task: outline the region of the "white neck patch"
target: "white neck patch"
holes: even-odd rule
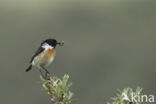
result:
[[[42,48],[48,49],[51,48],[55,48],[46,43],[45,42],[42,46]]]

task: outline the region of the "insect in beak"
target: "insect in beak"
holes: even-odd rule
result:
[[[62,42],[58,42],[56,43],[60,46],[63,46],[64,45],[64,41],[60,41]]]

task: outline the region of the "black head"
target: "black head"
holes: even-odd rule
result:
[[[51,46],[55,48],[58,43],[56,39],[48,39],[44,41],[40,44],[43,45],[45,43],[46,43]]]

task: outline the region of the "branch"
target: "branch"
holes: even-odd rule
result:
[[[70,91],[69,90],[69,89],[72,84],[73,83],[68,83],[69,75],[67,75],[67,74],[63,76],[62,80],[54,76],[55,77],[53,77],[48,74],[47,75],[46,79],[44,79],[41,75],[40,78],[42,81],[42,89],[46,91],[49,96],[50,96],[52,104],[71,104],[71,100],[72,102],[71,98],[73,97],[73,93]]]

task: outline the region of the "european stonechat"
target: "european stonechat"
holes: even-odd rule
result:
[[[29,66],[26,70],[26,72],[30,71],[34,65],[35,66],[39,69],[39,72],[40,70],[42,76],[43,76],[41,70],[42,69],[46,71],[46,73],[50,74],[49,73],[48,71],[45,67],[49,65],[53,62],[53,61],[55,57],[56,54],[55,47],[58,45],[62,46],[64,43],[65,42],[57,42],[57,40],[55,39],[48,39],[44,41],[43,41],[38,49],[31,59],[30,61],[30,65]]]

